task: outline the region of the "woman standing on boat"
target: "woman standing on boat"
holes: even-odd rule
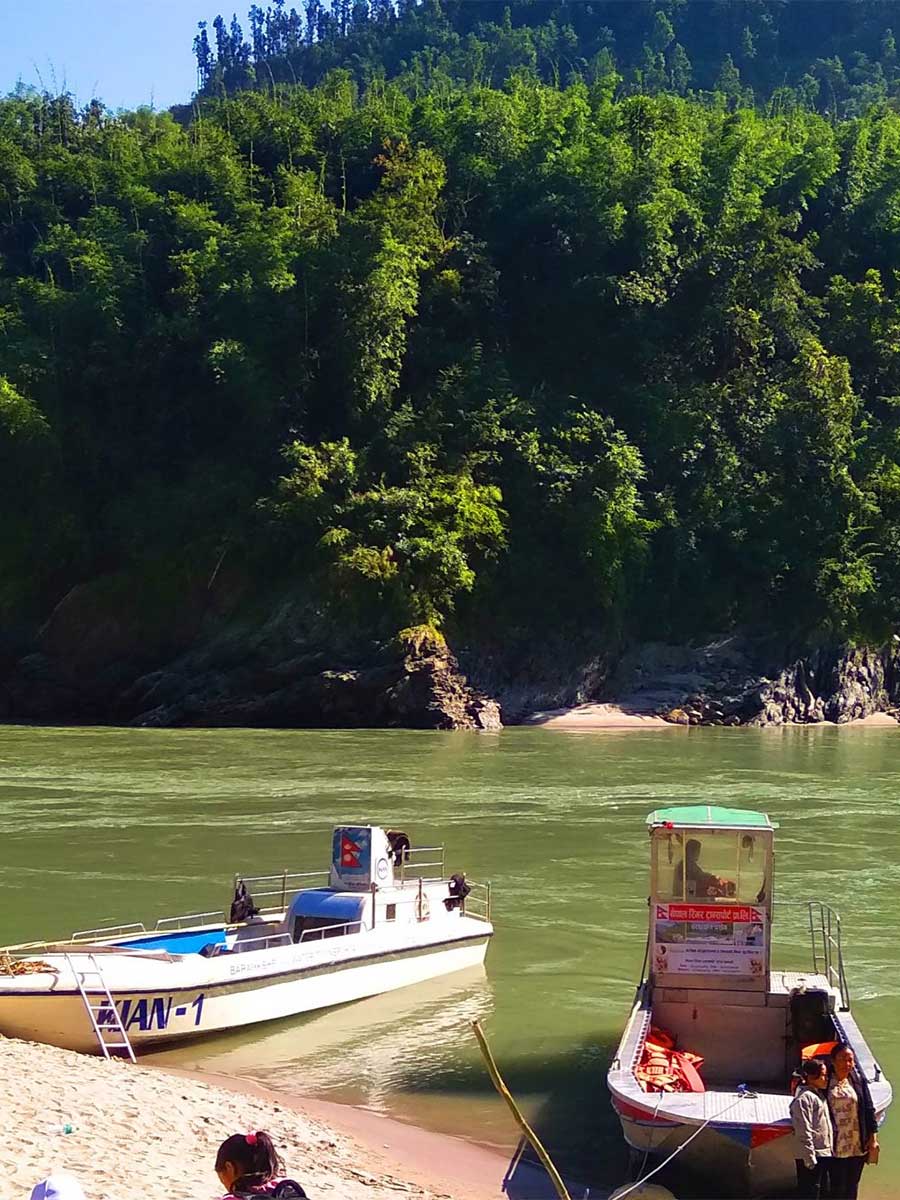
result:
[[[834,1151],[834,1133],[826,1094],[828,1086],[828,1071],[825,1063],[818,1059],[803,1061],[801,1068],[802,1081],[790,1105],[790,1113],[799,1152],[796,1162],[797,1174],[797,1195],[805,1200],[819,1200],[819,1196],[828,1195],[827,1184],[830,1165]]]
[[[867,1161],[877,1161],[878,1147],[876,1116],[868,1086],[862,1073],[856,1069],[854,1051],[845,1043],[838,1043],[832,1051],[832,1075],[828,1090],[828,1100],[835,1131],[834,1155],[830,1165],[831,1200],[857,1200],[860,1178]]]

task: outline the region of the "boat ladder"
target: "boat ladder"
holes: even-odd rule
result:
[[[90,968],[78,970],[70,955],[66,953],[65,958],[74,978],[101,1052],[107,1060],[115,1056],[110,1051],[122,1051],[122,1057],[128,1057],[132,1062],[136,1061],[134,1051],[99,964],[93,954],[84,955],[90,964]],[[107,1040],[107,1035],[113,1036],[118,1040]],[[88,983],[88,977],[92,977],[94,982]]]

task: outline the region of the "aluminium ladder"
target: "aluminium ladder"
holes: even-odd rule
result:
[[[68,953],[64,957],[73,975],[99,1047],[104,1057],[108,1059],[113,1057],[110,1050],[124,1051],[123,1057],[127,1056],[132,1062],[136,1061],[133,1048],[101,969],[93,954],[85,955],[91,965],[91,969],[79,971]],[[88,986],[87,976],[93,976],[97,982]],[[119,1040],[109,1041],[106,1037],[107,1033],[115,1035]],[[99,1019],[102,1013],[104,1020]]]

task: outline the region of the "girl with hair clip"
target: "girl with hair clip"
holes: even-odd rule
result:
[[[264,1130],[245,1134],[233,1134],[222,1143],[216,1156],[215,1169],[221,1183],[228,1191],[223,1200],[242,1200],[249,1197],[273,1197],[277,1200],[307,1200],[307,1194],[299,1183],[283,1177],[281,1160],[269,1135]]]

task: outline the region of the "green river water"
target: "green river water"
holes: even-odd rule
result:
[[[647,917],[646,813],[659,805],[694,801],[761,808],[782,825],[777,836],[776,894],[784,898],[822,897],[841,911],[854,1012],[890,1079],[900,1081],[900,961],[896,931],[900,874],[900,729],[811,727],[780,730],[713,729],[575,732],[515,728],[496,735],[380,731],[328,732],[0,728],[0,836],[5,902],[0,908],[0,943],[67,934],[75,929],[227,906],[232,874],[327,868],[333,823],[374,823],[406,829],[416,844],[445,843],[448,868],[493,882],[495,934],[484,972],[467,973],[387,996],[153,1055],[161,1065],[195,1066],[257,1080],[272,1087],[358,1104],[405,1120],[508,1149],[516,1140],[509,1118],[487,1081],[469,1025],[480,1017],[508,1083],[570,1174],[601,1186],[622,1183],[623,1150],[604,1086],[605,1069],[628,1012],[642,959]],[[865,1174],[863,1195],[874,1199],[900,1194],[900,1108],[884,1126],[881,1164]],[[776,919],[776,963],[806,970],[810,954],[801,929],[781,914]],[[679,1200],[702,1194],[682,1181]]]

